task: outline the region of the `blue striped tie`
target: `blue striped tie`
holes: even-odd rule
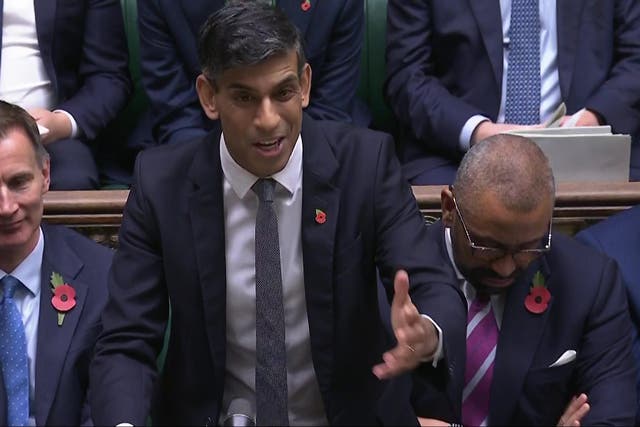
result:
[[[508,58],[508,64],[505,115],[505,122],[510,123],[527,125],[540,123],[540,107],[541,91],[540,68],[540,21],[538,0],[513,0],[512,5],[509,35],[510,41],[510,48]]]
[[[0,282],[3,288],[4,296],[0,305],[0,363],[6,391],[8,405],[7,424],[13,426],[23,426],[27,424],[29,413],[29,376],[27,355],[26,338],[21,316],[13,298],[14,293],[17,287],[22,285],[20,281],[12,276],[6,275]]]

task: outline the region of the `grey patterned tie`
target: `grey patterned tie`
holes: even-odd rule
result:
[[[509,34],[510,40],[509,62],[507,74],[507,81],[505,113],[505,122],[510,123],[528,125],[540,123],[541,80],[540,75],[540,23],[539,6],[537,0],[513,0],[512,4]]]
[[[256,417],[258,425],[288,425],[288,404],[285,335],[282,281],[277,219],[273,204],[275,181],[271,179],[260,179],[254,184],[253,189],[259,197],[259,205],[256,218],[255,237],[256,299],[256,375],[255,379],[256,395]]]

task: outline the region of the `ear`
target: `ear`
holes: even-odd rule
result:
[[[41,192],[42,195],[49,191],[50,183],[50,162],[49,158],[48,158],[44,160],[42,170],[41,169],[43,176],[43,182]]]
[[[452,191],[448,188],[443,188],[441,194],[441,200],[442,220],[444,227],[452,227],[456,215],[455,210],[455,205],[453,199],[453,195]]]
[[[196,80],[196,89],[200,103],[207,117],[212,120],[216,120],[220,117],[215,102],[216,91],[209,80],[203,74],[199,74]]]
[[[310,65],[307,63],[305,63],[301,75],[300,83],[301,85],[301,95],[302,107],[305,108],[309,105],[310,99],[310,94],[312,75],[312,71]]]

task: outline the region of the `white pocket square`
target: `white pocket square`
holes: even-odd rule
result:
[[[553,363],[549,366],[550,368],[564,365],[575,360],[577,354],[575,350],[567,350]]]

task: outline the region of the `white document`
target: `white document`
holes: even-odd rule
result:
[[[630,158],[631,140],[630,135],[612,134],[610,126],[568,127],[536,128],[510,131],[505,133],[520,135],[531,139],[538,144],[549,159],[556,181],[628,182]]]

